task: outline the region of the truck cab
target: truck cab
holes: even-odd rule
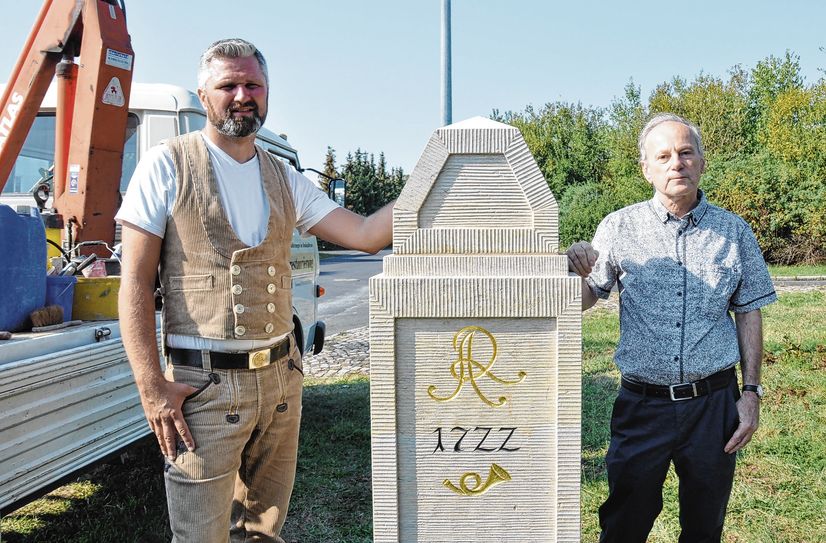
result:
[[[71,478],[94,462],[117,453],[150,433],[124,350],[117,319],[86,322],[78,326],[49,333],[19,333],[8,341],[0,341],[0,412],[5,413],[0,422],[0,514],[12,510]],[[192,91],[171,84],[132,84],[119,191],[124,192],[143,153],[168,138],[203,128],[208,119],[197,97]],[[54,150],[56,93],[52,87],[47,93],[0,198],[0,203],[13,207],[37,205],[32,189],[53,164]],[[317,319],[319,260],[315,237],[302,237],[294,230],[291,251],[293,314],[296,336],[301,352],[320,353],[324,343],[325,325]],[[298,154],[284,138],[261,128],[255,143],[296,169],[300,169]],[[118,225],[115,242],[119,242],[120,230]],[[159,331],[161,318],[155,316]]]

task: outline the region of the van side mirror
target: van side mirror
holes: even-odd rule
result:
[[[340,178],[334,178],[322,172],[312,168],[302,168],[298,170],[302,173],[306,171],[310,171],[315,173],[328,180],[327,191],[328,197],[333,200],[341,206],[344,207],[345,203],[345,187],[346,183],[344,179]]]
[[[344,207],[345,203],[345,187],[346,183],[344,179],[338,178],[330,180],[328,187],[328,197],[336,202],[340,206]]]

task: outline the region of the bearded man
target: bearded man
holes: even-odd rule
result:
[[[300,354],[293,333],[289,254],[294,227],[342,246],[374,253],[390,243],[392,209],[389,205],[367,218],[351,213],[331,201],[304,176],[255,145],[255,135],[266,119],[269,84],[265,59],[253,44],[237,38],[214,42],[200,58],[198,95],[209,117],[205,129],[172,139],[148,152],[137,167],[117,218],[123,227],[123,262],[119,304],[122,336],[149,424],[165,457],[165,483],[173,541],[207,543],[233,541],[283,542],[280,536],[294,482],[303,377]],[[162,341],[167,370],[162,373],[156,346],[154,287],[159,268],[164,303]]]

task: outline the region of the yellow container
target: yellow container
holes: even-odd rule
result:
[[[46,228],[46,238],[50,240],[59,245],[61,244],[61,238],[62,230],[54,228]],[[47,243],[47,270],[50,266],[51,258],[54,257],[61,256],[61,252],[55,247],[51,244]]]
[[[41,214],[45,227],[47,240],[50,240],[60,246],[62,241],[61,237],[64,224],[61,216],[50,212],[45,212]],[[50,265],[50,260],[52,257],[61,256],[61,252],[53,245],[47,242],[47,270]]]
[[[102,277],[94,277],[88,278],[79,276],[74,292],[72,318],[93,321],[118,319],[118,295],[120,284],[120,276]]]

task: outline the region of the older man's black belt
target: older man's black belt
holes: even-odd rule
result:
[[[670,385],[657,385],[644,383],[622,378],[621,386],[631,391],[647,396],[666,398],[675,401],[687,400],[706,395],[712,392],[727,387],[736,374],[733,367],[714,374],[703,379],[689,383]]]
[[[294,336],[290,334],[271,347],[258,351],[238,353],[230,353],[211,351],[204,352],[200,350],[171,348],[168,349],[168,359],[173,365],[203,368],[207,367],[204,358],[209,355],[209,365],[214,369],[255,369],[266,366],[288,355],[290,351],[290,339]]]

